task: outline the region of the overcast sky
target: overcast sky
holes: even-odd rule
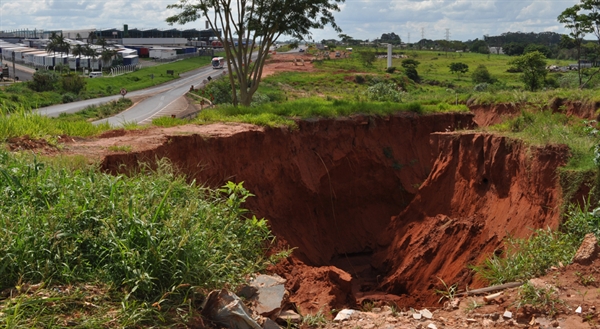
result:
[[[538,32],[549,31],[565,33],[561,25],[556,21],[556,17],[566,8],[576,4],[578,0],[470,0],[466,1],[448,0],[347,0],[341,7],[341,12],[335,14],[336,21],[346,34],[358,39],[375,39],[383,33],[395,32],[405,41],[416,42],[423,36],[428,39],[444,39],[448,28],[451,40],[465,40],[481,38],[485,35],[498,35],[504,32]],[[128,24],[130,28],[169,28],[164,19],[176,12],[165,8],[177,0],[0,0],[0,30],[27,29],[36,29],[52,30],[56,29],[107,28],[122,28],[123,24]],[[336,33],[330,28],[313,31],[313,39],[338,38]],[[194,22],[183,26],[174,25],[178,28],[204,28],[204,22]]]

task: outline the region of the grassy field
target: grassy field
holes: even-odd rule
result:
[[[105,77],[101,78],[87,79],[86,93],[90,95],[101,96],[119,94],[120,88],[125,88],[129,91],[133,91],[146,88],[170,81],[179,77],[179,74],[193,70],[203,66],[209,65],[211,61],[211,57],[207,56],[195,57],[174,62],[147,67],[137,71],[123,75],[114,77]],[[171,70],[175,73],[172,75],[167,74],[167,70]]]

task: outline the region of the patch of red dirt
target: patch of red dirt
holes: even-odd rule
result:
[[[299,72],[314,72],[318,70],[314,67],[311,61],[315,57],[307,53],[298,53],[290,54],[278,53],[270,55],[271,57],[266,60],[261,77],[264,78],[279,72],[286,72],[290,71]],[[296,65],[294,62],[296,59]]]
[[[44,139],[33,139],[26,135],[22,137],[15,137],[7,139],[7,144],[10,151],[18,151],[39,149],[46,150],[50,150],[50,149],[54,150],[55,148],[48,144],[48,142]]]
[[[509,104],[497,104],[493,105],[479,105],[469,106],[470,111],[475,115],[474,120],[478,126],[485,127],[497,124],[502,122],[508,118],[510,118],[520,114],[520,109],[516,107]]]

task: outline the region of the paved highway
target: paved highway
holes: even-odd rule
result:
[[[214,78],[224,74],[225,70],[216,70],[211,67],[205,67],[185,76],[181,78],[171,82],[166,86],[157,90],[153,88],[130,93],[128,96],[146,95],[152,95],[127,110],[115,116],[93,122],[96,124],[107,122],[113,126],[120,126],[125,123],[134,122],[141,124],[150,123],[153,118],[162,116],[171,110],[171,106],[175,106],[175,102],[189,91],[191,86],[198,86],[209,77]]]
[[[192,85],[196,86],[209,76],[215,76],[222,74],[223,70],[215,70],[208,66],[181,74],[180,78],[160,85],[137,91],[129,92],[126,97],[149,96],[149,98],[115,117],[98,121],[96,122],[102,122],[107,121],[118,124],[131,121],[142,122],[156,113],[141,113],[148,110],[150,104],[156,102],[154,105],[155,110],[160,111],[158,104],[164,105],[168,104],[184,94],[189,90]],[[70,103],[51,106],[38,109],[37,112],[43,115],[54,117],[58,116],[62,113],[75,113],[89,106],[103,104],[121,98],[120,94],[106,97],[92,99]]]

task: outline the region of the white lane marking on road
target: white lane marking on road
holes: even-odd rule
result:
[[[163,109],[155,113],[149,117],[145,119],[138,123],[141,124],[149,123],[153,120],[152,119],[160,115],[167,110],[170,105],[176,101],[181,97],[185,97],[183,95],[177,98],[176,98],[168,104],[167,105],[163,107]]]

